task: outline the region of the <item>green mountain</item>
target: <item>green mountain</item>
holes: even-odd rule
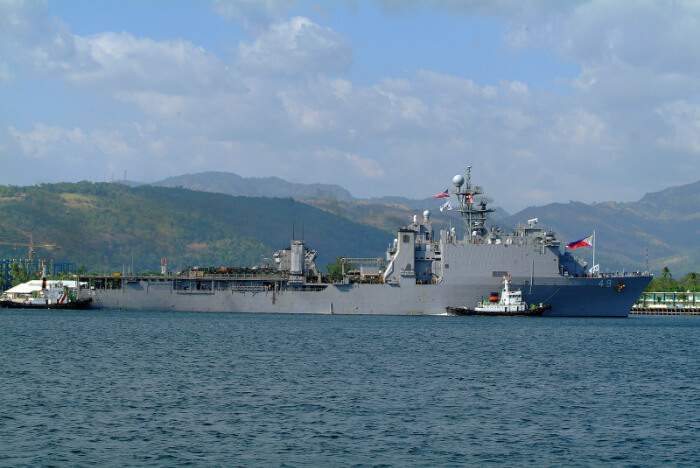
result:
[[[354,200],[351,194],[345,189],[337,185],[292,183],[276,177],[260,178],[244,178],[233,173],[221,172],[204,172],[167,178],[151,185],[167,187],[178,187],[201,191],[220,193],[237,196],[270,197],[284,198],[284,197],[334,200],[343,201],[350,201]]]
[[[615,271],[625,268],[642,270],[646,269],[646,255],[648,250],[650,268],[658,274],[665,265],[678,277],[688,272],[700,270],[700,181],[692,184],[670,188],[660,192],[647,194],[640,201],[624,203],[609,202],[592,204],[573,202],[566,204],[557,203],[538,207],[531,207],[512,215],[498,208],[491,216],[490,225],[500,227],[507,231],[532,218],[538,218],[543,228],[555,230],[563,244],[590,235],[597,230],[596,261],[604,270]],[[421,213],[422,209],[431,209],[434,230],[455,225],[463,233],[463,223],[456,211],[439,212],[439,206],[443,201],[433,199],[413,200],[396,197],[386,197],[369,201],[344,202],[323,200],[299,200],[329,212],[391,232],[406,223],[412,215]],[[574,255],[581,256],[592,265],[592,249],[573,250]]]
[[[323,266],[338,255],[370,257],[383,255],[384,249],[395,235],[395,230],[426,209],[430,209],[435,230],[453,225],[463,232],[463,222],[455,211],[439,213],[440,200],[391,198],[369,200],[340,200],[343,191],[332,191],[331,195],[304,199],[247,197],[178,188],[80,182],[44,185],[33,187],[0,187],[0,243],[28,243],[31,233],[36,245],[53,244],[60,246],[58,250],[37,249],[36,257],[85,265],[93,271],[120,271],[133,265],[136,271],[159,269],[161,257],[167,257],[169,269],[180,269],[190,266],[251,266],[268,261],[274,251],[287,246],[294,230],[298,238],[302,233],[309,246],[319,252],[318,266]],[[677,278],[700,267],[700,182],[645,195],[638,202],[585,204],[577,202],[531,207],[511,216],[501,210],[493,215],[491,224],[507,228],[531,218],[539,218],[542,227],[557,231],[563,243],[597,233],[596,260],[604,270],[645,269],[647,249],[650,267],[657,273],[666,265]],[[27,258],[27,247],[0,245],[0,258]],[[573,250],[591,263],[591,248]],[[223,183],[232,175],[224,174]]]
[[[700,270],[700,182],[693,183],[647,194],[639,201],[623,203],[610,202],[590,204],[575,202],[564,204],[557,203],[539,207],[530,207],[502,221],[510,226],[531,218],[538,218],[542,226],[554,229],[564,243],[591,235],[596,229],[596,261],[604,269],[618,270],[622,268],[645,269],[647,248],[650,268],[658,274],[665,265],[678,277],[688,272]],[[573,250],[576,255],[583,254],[590,264],[590,248]]]
[[[233,173],[223,172],[204,172],[167,178],[151,185],[187,188],[193,190],[243,196],[290,197],[319,208],[364,223],[379,227],[393,232],[397,227],[405,225],[410,216],[428,209],[436,215],[439,211],[439,206],[445,201],[432,198],[416,199],[395,196],[373,197],[369,200],[354,198],[347,189],[336,185],[292,183],[276,177],[262,178],[244,178]],[[438,222],[449,225],[451,219],[459,220],[455,212],[437,216]],[[492,217],[499,220],[510,215],[499,207]],[[123,182],[128,185],[135,186],[140,184],[132,182]]]
[[[91,271],[119,271],[130,268],[133,260],[134,271],[159,270],[161,257],[166,257],[169,269],[181,269],[191,266],[252,266],[268,262],[274,251],[288,246],[293,233],[305,239],[309,247],[319,252],[317,263],[321,268],[338,255],[357,257],[381,256],[393,236],[387,232],[343,218],[290,199],[242,197],[174,188],[81,182],[53,184],[30,187],[14,187],[0,186],[0,242],[28,243],[28,234],[33,234],[35,244],[57,244],[58,250],[37,249],[36,258],[86,265]],[[28,248],[0,245],[0,258],[26,258]]]
[[[430,209],[433,227],[436,232],[442,228],[462,225],[461,219],[456,211],[447,211],[443,213],[439,212],[440,200],[429,200],[433,203],[427,203],[423,206],[414,204],[411,206],[398,203],[380,203],[373,201],[362,201],[344,202],[316,199],[298,200],[303,203],[342,217],[369,225],[385,231],[395,236],[397,229],[406,226],[412,219],[414,215],[422,216],[423,210]]]

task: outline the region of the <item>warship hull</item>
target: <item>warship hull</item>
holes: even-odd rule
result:
[[[591,269],[567,251],[562,253],[554,232],[541,231],[535,218],[509,235],[486,227],[489,212],[486,200],[474,198],[483,193],[482,188],[471,184],[471,168],[467,167],[467,179],[459,175],[452,178],[460,212],[465,222],[466,232],[463,239],[458,239],[455,228],[441,229],[439,237],[435,237],[428,210],[424,211],[422,220],[414,214],[413,222],[397,231],[397,236],[387,250],[385,259],[349,259],[343,264],[342,279],[327,277],[317,272],[314,261],[316,252],[307,248],[304,240],[292,240],[290,246],[275,253],[276,270],[239,275],[214,275],[195,269],[170,277],[80,278],[92,286],[84,294],[92,298],[94,307],[139,310],[278,313],[419,315],[447,315],[450,309],[470,309],[499,287],[505,276],[528,304],[546,304],[552,307],[543,312],[544,316],[626,317],[638,297],[651,279],[650,274],[600,274],[598,264]]]
[[[202,290],[178,290],[175,279],[160,278],[125,281],[120,289],[88,289],[82,293],[92,298],[91,307],[109,309],[260,313],[411,315],[445,315],[450,307],[469,307],[488,295],[498,282],[488,278],[468,284],[455,285],[451,284],[375,284],[321,285],[291,287],[279,290],[252,290],[244,291],[221,287]],[[608,277],[568,278],[564,277],[530,283],[529,279],[513,277],[513,286],[523,290],[523,299],[529,303],[548,303],[552,308],[543,312],[543,316],[598,317],[627,317],[632,306],[650,280],[649,276],[614,276]]]

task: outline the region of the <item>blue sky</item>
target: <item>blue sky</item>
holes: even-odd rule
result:
[[[334,2],[262,1],[41,1],[0,0],[0,185],[121,178],[147,182],[181,174],[215,170],[234,172],[247,177],[276,176],[295,182],[340,184],[359,197],[398,195],[422,198],[443,190],[467,164],[495,202],[510,211],[551,202],[636,200],[646,193],[700,179],[700,5],[696,2],[523,1],[391,0]]]

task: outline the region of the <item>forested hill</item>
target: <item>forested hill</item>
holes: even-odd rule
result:
[[[317,263],[320,268],[338,255],[358,257],[381,256],[392,237],[390,233],[352,221],[289,199],[242,197],[172,188],[147,186],[134,187],[118,184],[80,182],[52,184],[30,187],[14,187],[0,186],[0,242],[28,243],[28,234],[33,234],[35,244],[55,244],[61,247],[57,250],[37,249],[37,257],[85,265],[92,271],[120,271],[133,260],[135,271],[159,270],[161,257],[167,258],[169,268],[176,269],[192,266],[257,265],[270,258],[275,251],[289,245],[293,229],[297,238],[303,236],[309,247],[319,252]],[[0,245],[0,258],[27,258],[27,248]]]
[[[203,172],[167,178],[151,185],[170,187],[180,187],[194,190],[220,193],[237,196],[288,197],[306,199],[322,199],[342,201],[350,201],[354,200],[349,191],[337,185],[321,184],[309,184],[293,183],[276,177],[258,178],[244,178],[234,173],[220,172]]]
[[[419,213],[426,209],[436,210],[441,204],[432,197],[417,199],[395,196],[374,197],[369,200],[354,198],[348,190],[338,185],[293,183],[276,177],[258,178],[245,178],[233,173],[223,172],[203,172],[172,177],[150,184],[155,186],[178,187],[200,191],[220,193],[237,196],[289,197],[303,201],[308,204],[326,209],[329,202],[333,204],[333,208],[349,212],[347,217],[364,216],[363,206],[374,207],[381,211],[387,211],[387,207],[397,206]],[[509,214],[499,208],[495,216],[501,218]],[[404,224],[406,218],[405,213],[396,213]],[[141,184],[133,182],[124,182],[129,185],[136,186]],[[397,227],[392,223],[390,227],[392,231]]]
[[[303,229],[307,245],[319,252],[318,266],[323,266],[337,255],[356,256],[382,256],[397,227],[405,224],[415,212],[408,206],[367,202],[315,201],[313,206],[285,198],[236,197],[218,193],[193,191],[177,188],[81,182],[43,185],[32,187],[0,187],[0,242],[29,243],[29,234],[33,234],[35,244],[57,244],[60,250],[35,249],[37,257],[85,265],[94,271],[121,271],[124,266],[130,266],[133,254],[135,271],[158,270],[161,257],[166,257],[171,270],[192,266],[256,265],[290,243],[293,225],[299,238]],[[666,265],[676,277],[700,269],[700,182],[646,195],[638,202],[585,204],[578,202],[532,207],[510,217],[493,220],[492,224],[511,226],[531,218],[539,218],[542,226],[558,231],[560,240],[566,242],[590,235],[594,229],[598,232],[597,259],[604,269],[644,269],[647,248],[650,266],[658,273]],[[453,212],[440,213],[436,208],[440,203],[432,199],[434,228],[461,224]],[[28,248],[0,245],[0,258],[26,258]],[[573,252],[590,260],[591,249],[579,249]]]
[[[678,277],[688,272],[700,271],[700,181],[686,185],[669,188],[659,192],[646,194],[640,201],[623,203],[609,202],[590,204],[572,202],[565,204],[557,203],[544,206],[528,208],[504,220],[511,225],[537,216],[543,226],[555,229],[562,241],[569,242],[592,234],[595,228],[597,232],[597,259],[603,268],[619,269],[623,267],[643,269],[646,263],[646,253],[648,249],[650,267],[658,274],[665,265]],[[574,253],[585,253],[590,260],[590,249],[577,249]]]

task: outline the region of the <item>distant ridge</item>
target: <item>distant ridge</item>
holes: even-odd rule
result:
[[[530,207],[512,215],[497,207],[490,224],[509,229],[530,218],[538,218],[543,227],[555,230],[563,243],[591,234],[594,229],[598,232],[597,252],[603,268],[617,269],[624,268],[646,269],[646,253],[648,249],[650,267],[657,272],[665,266],[676,272],[700,271],[700,247],[696,241],[700,236],[700,181],[647,194],[636,202],[606,202],[587,204],[581,202],[555,203],[537,207]],[[235,195],[277,197],[290,197],[330,213],[391,232],[405,224],[410,217],[426,209],[431,210],[435,229],[452,225],[461,229],[462,225],[457,211],[439,213],[439,204],[434,198],[417,199],[395,196],[378,197],[365,200],[354,198],[346,188],[334,185],[291,183],[275,177],[265,178],[244,178],[232,173],[216,172],[205,172],[168,178],[153,185],[178,186],[194,190],[225,193]]]
[[[221,193],[236,196],[267,197],[278,198],[321,199],[343,201],[353,201],[354,198],[349,191],[337,185],[292,183],[276,177],[258,178],[245,178],[233,173],[225,172],[203,172],[166,178],[150,185],[169,187],[180,187],[199,191]]]
[[[459,224],[460,220],[456,211],[439,214],[439,204],[434,198],[414,199],[396,196],[373,197],[369,199],[360,199],[355,197],[346,189],[337,185],[292,183],[277,177],[259,178],[244,178],[234,173],[210,171],[172,177],[150,184],[156,186],[177,187],[198,191],[220,193],[236,196],[283,198],[290,197],[312,206],[352,220],[377,227],[392,232],[407,221],[414,212],[421,212],[427,209],[437,215],[437,226],[449,226],[451,221]],[[498,207],[491,217],[497,221],[510,215],[504,210]]]
[[[323,265],[336,255],[365,256],[383,255],[383,250],[399,228],[426,209],[430,209],[434,230],[452,226],[463,234],[463,224],[456,211],[439,212],[440,200],[393,197],[358,200],[342,187],[319,184],[293,184],[277,178],[245,179],[234,174],[213,172],[169,178],[155,185],[177,185],[191,189],[84,182],[51,184],[29,187],[0,186],[0,238],[7,242],[25,242],[30,232],[36,243],[56,244],[62,247],[56,251],[38,251],[36,257],[74,262],[102,269],[121,270],[133,260],[137,268],[157,268],[163,255],[174,269],[194,265],[255,265],[289,242],[293,224],[303,225],[310,247],[319,250],[319,265]],[[507,228],[532,218],[539,218],[542,227],[555,230],[563,244],[598,231],[597,258],[603,270],[645,269],[648,249],[649,265],[657,274],[667,265],[675,278],[700,268],[700,186],[698,182],[647,194],[637,202],[559,203],[527,208],[513,215],[495,212],[489,225]],[[0,258],[26,257],[26,248],[0,246]],[[573,252],[590,260],[590,249],[579,249]],[[215,192],[225,190],[247,196],[232,196]],[[253,193],[264,194],[263,198],[250,198]]]
[[[700,182],[669,188],[655,193],[648,193],[637,202],[608,202],[585,204],[580,202],[558,203],[528,208],[503,220],[508,226],[532,218],[538,218],[542,225],[556,230],[563,242],[573,241],[597,231],[597,253],[602,267],[619,268],[625,267],[642,269],[646,267],[646,253],[648,248],[649,266],[658,273],[665,265],[676,275],[700,269]]]
[[[135,271],[158,270],[161,258],[166,257],[170,269],[182,269],[189,266],[252,266],[271,262],[270,258],[275,251],[289,245],[294,227],[303,226],[303,236],[310,248],[318,250],[318,265],[321,269],[336,256],[369,257],[380,256],[393,236],[388,232],[338,216],[288,198],[238,197],[223,194],[145,185],[132,187],[123,184],[79,182],[23,187],[0,186],[0,240],[25,244],[28,233],[32,234],[36,244],[54,244],[60,246],[57,250],[37,249],[37,258],[85,265],[92,271],[122,271],[133,263]],[[26,258],[27,248],[0,245],[0,258]]]
[[[437,205],[433,198],[415,199],[397,196],[373,197],[369,199],[356,198],[346,189],[338,185],[293,183],[277,177],[257,178],[244,178],[234,173],[210,171],[171,177],[149,184],[154,186],[179,187],[199,191],[221,193],[237,196],[263,196],[275,198],[284,198],[289,197],[301,200],[324,200],[350,203],[360,201],[368,201],[372,203],[384,205],[398,204],[414,210],[435,210]],[[496,216],[500,218],[509,214],[500,208]],[[134,186],[139,185],[135,183],[130,185]]]

